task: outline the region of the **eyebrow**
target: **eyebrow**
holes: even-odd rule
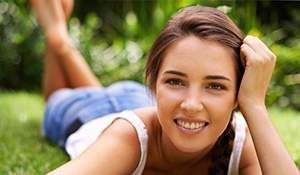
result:
[[[208,80],[224,80],[229,81],[231,82],[230,78],[226,77],[227,76],[217,75],[209,75],[207,76],[203,79]],[[172,74],[185,77],[187,77],[189,76],[185,73],[175,70],[168,70],[163,73],[164,74]]]
[[[208,75],[210,76],[206,76],[205,79],[208,80],[223,80],[230,81],[231,83],[231,81],[228,77],[220,75]]]
[[[176,70],[168,70],[163,73],[164,74],[174,74],[179,76],[188,77],[187,74],[184,73]]]

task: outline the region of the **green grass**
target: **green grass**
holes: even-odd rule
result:
[[[30,94],[23,92],[12,93],[0,92],[0,163],[1,161],[0,172],[1,175],[12,175],[14,174],[18,175],[22,174],[23,175],[44,174],[54,169],[63,163],[69,160],[68,156],[60,149],[56,146],[51,145],[48,141],[43,138],[40,133],[41,127],[41,123],[43,116],[44,103],[42,97],[36,94]]]
[[[272,118],[273,121],[286,147],[296,164],[299,170],[300,170],[300,122],[300,112],[289,109],[282,109],[273,107],[269,109],[269,113]]]
[[[22,92],[4,92],[0,91],[0,160],[1,164],[0,169],[0,174],[3,175],[23,174],[21,175],[44,174],[52,170],[69,160],[68,156],[60,149],[56,146],[52,145],[40,135],[41,123],[43,117],[44,103],[42,97],[38,94]],[[298,128],[300,128],[300,113],[292,110],[274,108],[273,106],[269,111],[276,126],[288,150],[299,168],[300,170],[300,133]]]

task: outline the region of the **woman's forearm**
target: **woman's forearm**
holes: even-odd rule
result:
[[[265,106],[254,107],[250,112],[245,112],[243,113],[247,121],[250,130],[257,154],[263,174],[269,175],[282,174],[296,175],[300,174],[293,160],[289,154],[278,133],[269,115]]]

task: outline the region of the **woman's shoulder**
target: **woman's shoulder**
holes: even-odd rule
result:
[[[143,108],[137,109],[133,111],[141,120],[144,124],[148,131],[148,134],[154,133],[152,132],[158,129],[157,128],[160,126],[158,122],[157,116],[157,112],[156,107],[146,107],[148,108]]]

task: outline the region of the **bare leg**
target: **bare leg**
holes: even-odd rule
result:
[[[52,93],[58,89],[63,88],[75,88],[85,86],[89,86],[102,87],[101,83],[93,73],[89,67],[85,60],[79,52],[69,44],[69,36],[67,30],[67,26],[66,21],[70,14],[73,4],[73,0],[31,0],[31,4],[40,24],[45,32],[47,40],[46,48],[45,63],[45,68],[43,85],[44,87],[44,96],[46,100]]]
[[[64,88],[68,86],[68,84],[63,72],[62,68],[57,59],[55,58],[56,56],[51,49],[48,48],[50,47],[46,47],[45,58],[44,66],[43,83],[43,94],[46,101],[51,94],[51,93],[61,88]]]

